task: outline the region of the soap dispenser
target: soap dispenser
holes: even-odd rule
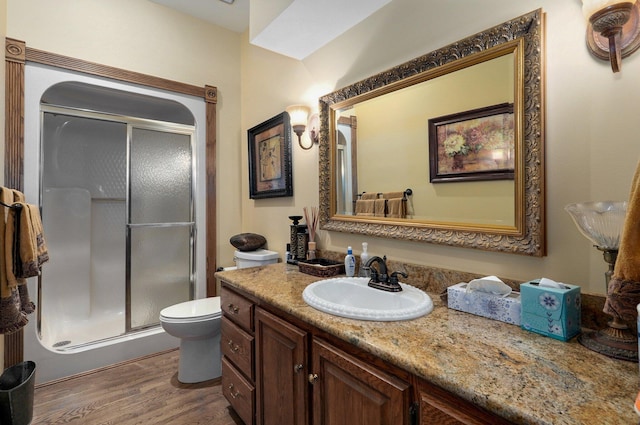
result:
[[[349,246],[347,252],[347,256],[346,254],[344,262],[345,264],[345,272],[348,277],[353,277],[355,274],[355,258],[352,252],[352,248],[353,247]]]
[[[366,264],[369,259],[368,248],[368,243],[363,241],[362,246],[362,252],[360,256],[360,264],[358,276],[361,277],[370,277],[370,268],[366,266]]]

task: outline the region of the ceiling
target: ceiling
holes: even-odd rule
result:
[[[149,0],[238,33],[250,30],[250,43],[299,60],[303,59],[369,16],[392,0],[271,0],[235,0],[230,5],[222,0]],[[339,14],[334,12],[340,10]]]
[[[149,0],[155,3],[160,4],[206,21],[238,33],[242,33],[249,28],[249,6],[250,0],[236,0],[231,4],[218,0]]]

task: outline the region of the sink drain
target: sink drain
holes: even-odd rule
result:
[[[71,341],[69,340],[63,340],[65,341],[60,341],[52,345],[52,347],[56,348],[65,346],[71,343]]]

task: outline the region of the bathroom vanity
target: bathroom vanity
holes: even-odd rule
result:
[[[448,309],[436,294],[431,294],[435,307],[432,313],[414,320],[391,322],[362,321],[343,318],[321,312],[307,305],[302,298],[303,288],[320,278],[298,272],[296,266],[281,264],[217,273],[222,285],[222,382],[224,395],[246,424],[321,424],[344,423],[389,424],[575,424],[590,423],[595,414],[613,424],[638,423],[632,406],[638,385],[638,365],[608,358],[588,350],[573,340],[565,343],[527,332],[516,326]]]

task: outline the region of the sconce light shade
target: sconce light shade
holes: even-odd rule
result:
[[[308,146],[304,146],[302,142],[302,136],[307,126],[310,112],[310,108],[305,105],[293,105],[286,108],[286,112],[290,115],[290,123],[294,132],[298,137],[298,141],[301,148],[305,150],[309,150],[313,145],[315,141],[313,135],[310,135],[311,144]]]
[[[588,20],[587,33],[587,45],[590,51],[598,58],[610,61],[613,72],[620,72],[622,58],[629,56],[640,47],[640,11],[638,3],[634,0],[583,0],[583,13]]]

